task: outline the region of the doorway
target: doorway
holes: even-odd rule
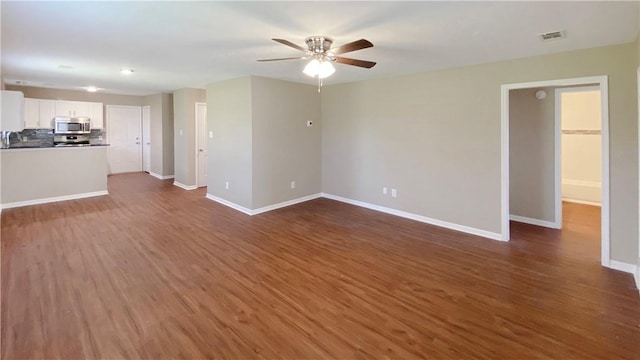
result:
[[[150,127],[150,106],[142,106],[142,141],[143,145],[142,150],[143,162],[143,172],[151,173],[150,165],[151,159],[151,148],[150,144],[151,140]]]
[[[208,153],[207,134],[207,104],[199,102],[195,104],[196,140],[196,183],[197,187],[207,187],[207,157]]]
[[[595,86],[559,88],[555,89],[556,126],[555,134],[556,142],[555,150],[556,168],[555,188],[561,190],[556,195],[557,222],[562,224],[562,202],[568,202],[601,207],[602,183],[602,138],[601,95],[599,87]]]
[[[133,106],[107,105],[106,109],[107,129],[108,127],[107,137],[110,144],[108,154],[109,164],[111,173],[142,172],[141,120],[141,107]]]
[[[602,159],[601,176],[602,180],[601,193],[601,264],[606,267],[610,266],[609,189],[609,145],[608,90],[608,78],[604,76],[593,77],[555,80],[502,85],[501,91],[501,209],[502,241],[509,241],[510,237],[510,124],[510,111],[509,96],[511,90],[551,87],[557,87],[593,85],[599,89],[601,94],[600,106],[601,116],[601,149]],[[559,198],[561,191],[558,180],[553,187],[555,197]],[[562,218],[557,215],[562,212],[556,208],[555,215],[556,221]],[[557,137],[555,148],[559,150],[560,141]],[[559,161],[555,161],[555,168],[559,169]],[[555,174],[559,173],[558,169]]]

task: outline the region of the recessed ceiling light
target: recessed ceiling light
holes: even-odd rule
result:
[[[121,74],[128,75],[132,74],[135,71],[132,69],[124,69],[124,68],[120,70]]]
[[[73,69],[73,66],[67,65],[59,65],[58,68],[63,69]]]
[[[89,92],[95,92],[99,89],[94,86],[90,86],[85,89]]]

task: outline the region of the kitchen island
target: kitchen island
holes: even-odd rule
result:
[[[2,209],[96,196],[107,195],[107,180],[108,170],[106,145],[98,146],[62,147],[12,148],[0,150],[0,205]]]

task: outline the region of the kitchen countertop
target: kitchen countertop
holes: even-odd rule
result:
[[[19,146],[7,148],[0,149],[0,151],[4,151],[11,150],[9,151],[26,150],[45,150],[68,149],[76,149],[80,148],[84,149],[106,147],[111,144],[82,144],[80,145],[74,145],[52,146]]]

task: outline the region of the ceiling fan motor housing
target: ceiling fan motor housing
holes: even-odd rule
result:
[[[305,41],[307,45],[310,52],[314,54],[323,54],[330,49],[333,42],[333,39],[323,36],[313,36],[305,38]]]

